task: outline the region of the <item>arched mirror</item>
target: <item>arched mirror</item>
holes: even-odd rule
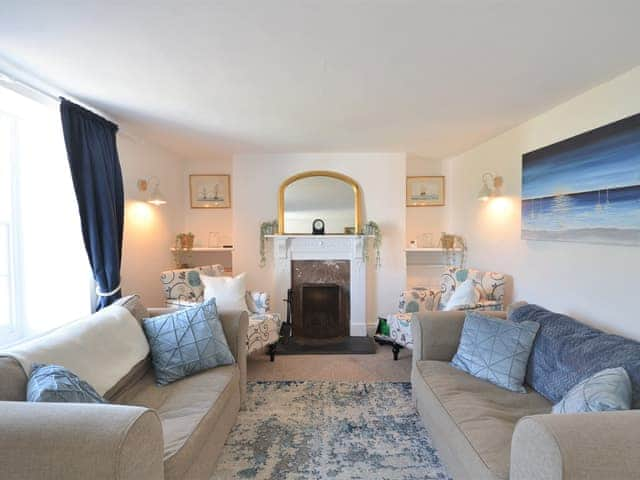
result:
[[[335,172],[325,171],[312,171],[299,174],[289,178],[281,185],[279,193],[279,234],[313,234],[313,221],[320,218],[324,223],[324,233],[331,234],[357,233],[360,220],[360,189],[358,185],[352,178]]]

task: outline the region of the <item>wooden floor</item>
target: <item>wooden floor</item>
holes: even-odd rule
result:
[[[401,349],[398,361],[394,361],[390,346],[383,346],[377,345],[377,354],[351,355],[288,355],[276,356],[275,362],[270,362],[268,355],[255,353],[248,358],[248,381],[262,380],[267,381],[286,380],[360,381],[372,382],[379,381],[399,381],[406,382],[410,381],[411,355],[411,350]]]

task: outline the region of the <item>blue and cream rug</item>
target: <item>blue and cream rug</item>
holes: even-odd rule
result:
[[[267,479],[282,480],[315,479],[387,479],[391,480],[450,479],[413,405],[410,383],[350,383],[281,381],[277,382],[249,382],[247,409],[241,412],[237,423],[228,438],[212,479]]]

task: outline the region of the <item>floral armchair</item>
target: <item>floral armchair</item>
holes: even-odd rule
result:
[[[224,267],[218,264],[190,268],[170,270],[162,272],[160,277],[165,297],[165,303],[167,307],[182,307],[195,305],[202,302],[204,298],[204,288],[200,279],[200,273],[210,276],[220,276],[224,274]]]
[[[398,313],[388,315],[389,335],[393,344],[394,359],[397,359],[399,348],[404,347],[413,348],[410,323],[415,314],[431,311],[443,310],[456,289],[466,280],[471,278],[479,295],[479,299],[477,303],[470,305],[460,305],[455,307],[456,310],[470,310],[499,311],[504,309],[505,285],[505,275],[497,272],[485,272],[474,269],[460,269],[456,267],[448,267],[440,276],[440,291],[421,287],[417,287],[401,292]]]
[[[220,264],[182,269],[170,270],[162,272],[160,277],[165,297],[165,303],[167,307],[184,308],[201,303],[204,299],[204,287],[200,278],[200,274],[211,276],[219,276],[224,274],[224,268]],[[272,346],[278,341],[280,329],[282,322],[278,313],[270,312],[270,299],[268,293],[257,291],[246,291],[246,302],[249,314],[248,345],[248,354],[270,346],[269,351],[272,361],[274,350]]]

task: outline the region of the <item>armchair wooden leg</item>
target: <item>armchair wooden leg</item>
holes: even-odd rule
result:
[[[394,361],[396,361],[398,360],[398,356],[401,346],[398,344],[394,342],[392,346],[393,357]]]
[[[275,358],[276,348],[277,343],[273,343],[268,346],[268,352],[270,357],[270,361],[273,362],[274,362]]]

